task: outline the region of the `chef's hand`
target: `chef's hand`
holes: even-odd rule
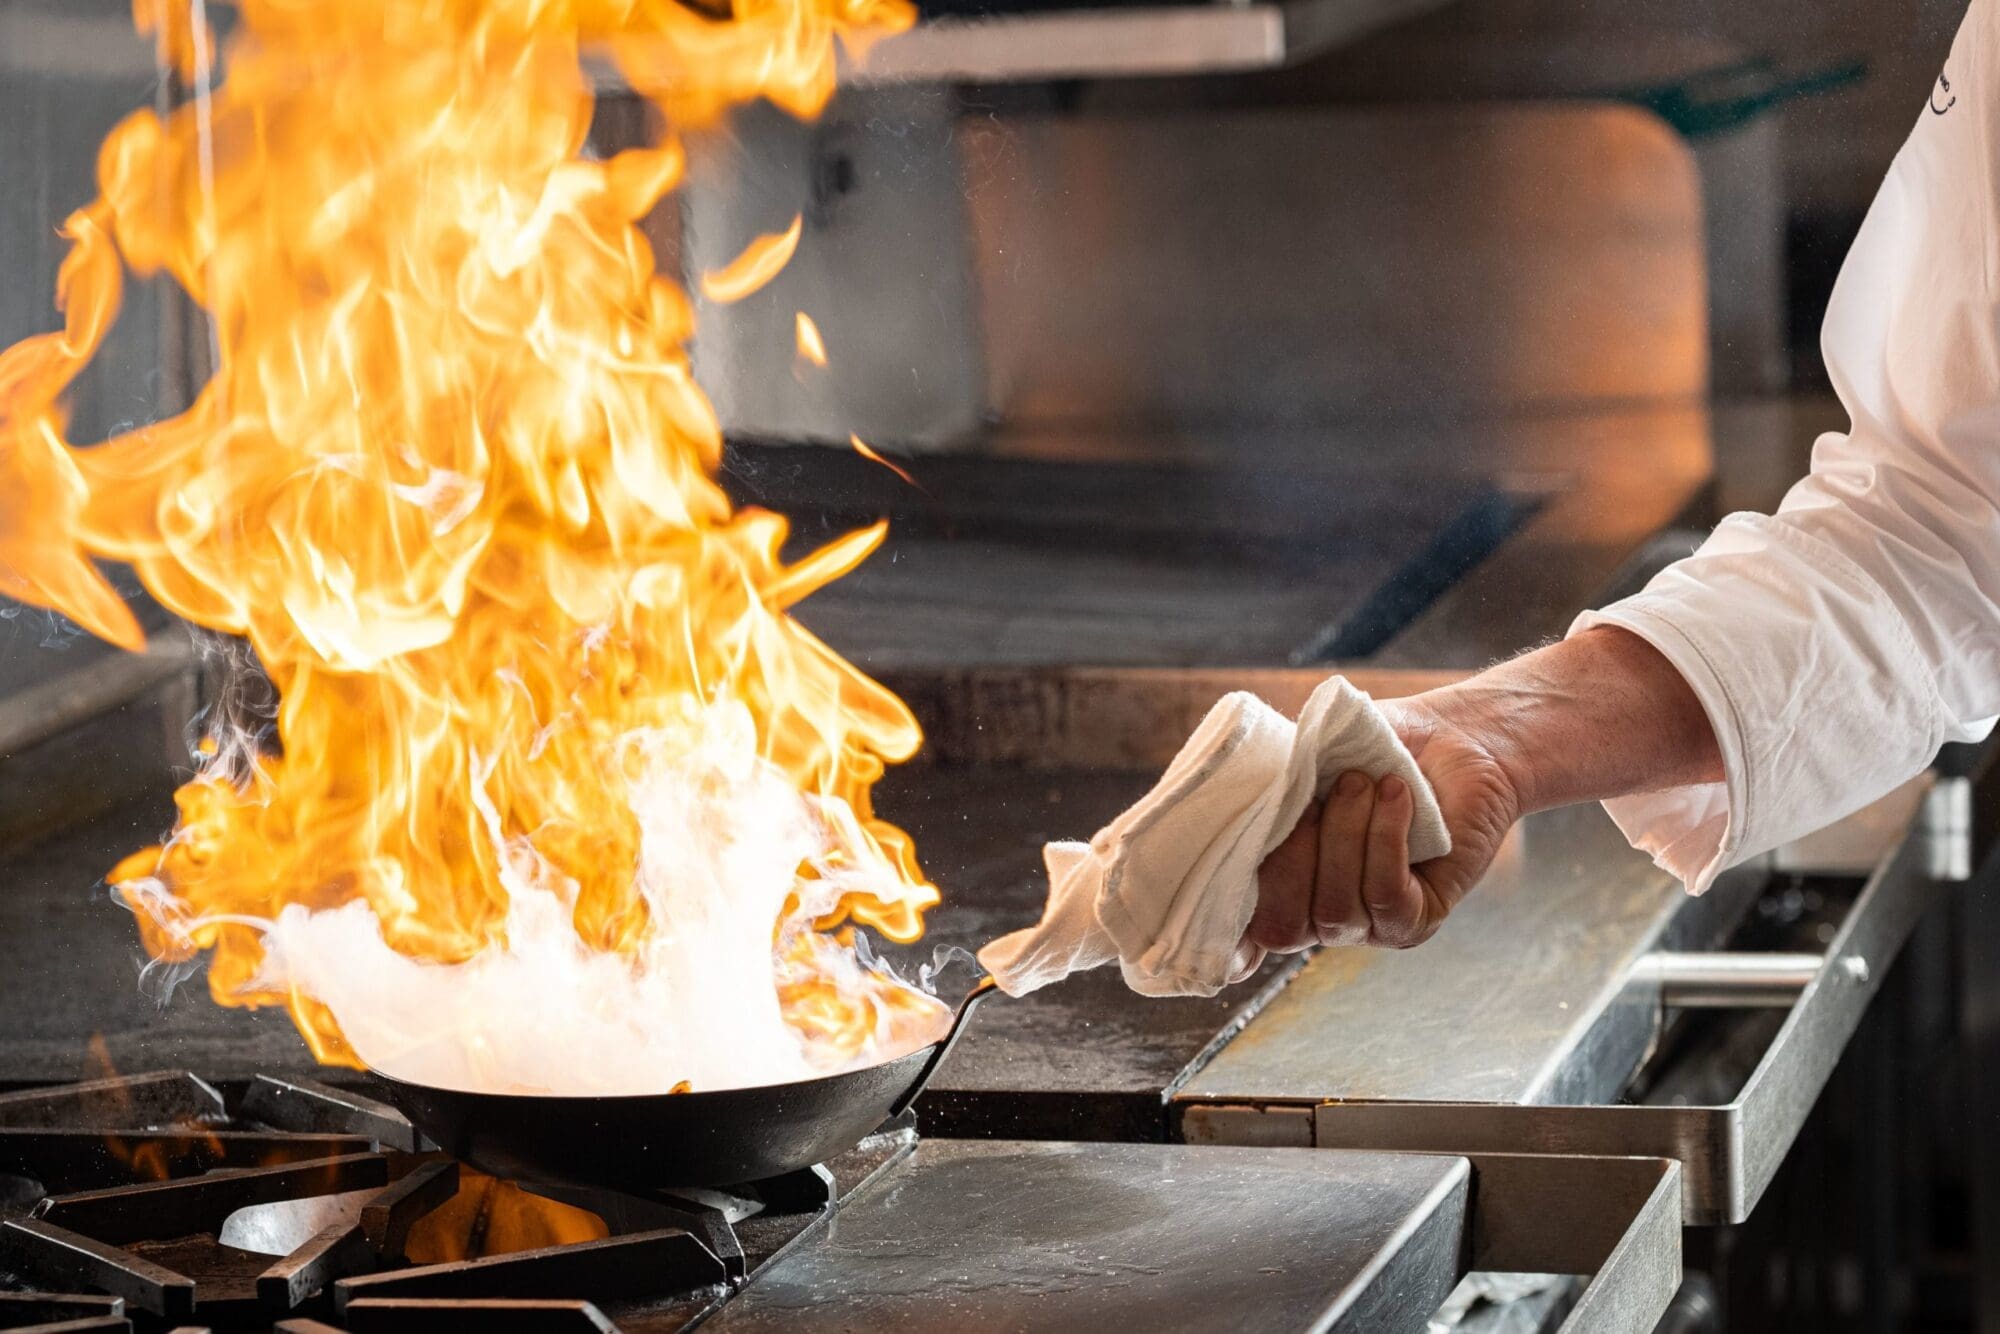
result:
[[[1317,945],[1370,945],[1403,949],[1426,941],[1482,875],[1522,809],[1515,786],[1496,755],[1476,737],[1426,705],[1422,696],[1408,701],[1384,701],[1381,706],[1436,794],[1453,846],[1446,856],[1412,866],[1407,852],[1414,802],[1407,784],[1392,774],[1376,782],[1358,771],[1340,775],[1322,803],[1317,803],[1260,869],[1258,905],[1245,939],[1273,953],[1291,953]]]
[[[1484,874],[1509,828],[1524,814],[1571,803],[1722,780],[1724,765],[1703,705],[1669,661],[1648,643],[1623,629],[1597,627],[1440,689],[1380,705],[1436,794],[1453,846],[1445,857],[1409,866],[1407,848],[1414,798],[1400,780],[1344,774],[1260,868],[1258,904],[1244,940],[1271,952],[1294,952],[1316,945],[1368,944],[1401,948],[1423,943]]]

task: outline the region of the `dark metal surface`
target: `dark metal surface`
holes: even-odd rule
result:
[[[419,1136],[405,1116],[394,1107],[363,1095],[305,1079],[282,1079],[259,1074],[245,1092],[238,1109],[241,1115],[288,1131],[337,1133],[364,1135],[386,1148],[409,1152],[420,1150]]]
[[[224,1009],[210,1000],[198,975],[163,1007],[137,983],[145,955],[129,913],[102,886],[103,874],[130,852],[160,838],[172,828],[171,775],[161,766],[154,796],[126,803],[110,815],[20,852],[0,851],[0,939],[21,943],[0,971],[0,1012],[8,1017],[0,1039],[0,1083],[27,1084],[94,1076],[104,1071],[87,1046],[93,1035],[102,1036],[104,1053],[117,1070],[143,1070],[169,1066],[197,1070],[214,1079],[248,1078],[261,1070],[308,1072],[316,1068],[309,1051],[282,1010]]]
[[[192,1177],[54,1196],[37,1207],[37,1219],[113,1244],[219,1232],[230,1213],[248,1206],[307,1196],[334,1194],[388,1184],[388,1163],[381,1155],[365,1153],[258,1168],[223,1169]]]
[[[456,1162],[439,1160],[419,1164],[365,1205],[360,1216],[361,1227],[371,1246],[384,1255],[401,1255],[411,1227],[417,1220],[454,1197],[459,1187],[459,1171]]]
[[[599,1301],[724,1283],[726,1274],[721,1262],[692,1236],[678,1229],[664,1229],[595,1241],[345,1279],[334,1284],[335,1309],[344,1311],[352,1301],[377,1298],[485,1298],[500,1294],[518,1298],[559,1299],[584,1291]]]
[[[926,1133],[1030,1138],[1157,1140],[1166,1137],[1165,1101],[1218,1044],[1256,1012],[1297,964],[1273,960],[1250,981],[1213,998],[1147,999],[1131,993],[1114,967],[1081,974],[1032,995],[988,1005],[932,1081],[917,1106]],[[946,888],[945,902],[929,916],[926,937],[907,957],[924,960],[940,945],[972,949],[1039,918],[1048,893],[1040,849],[1049,838],[1087,838],[1152,785],[1155,774],[942,769],[892,774],[878,790],[878,809],[913,832],[929,875]]]
[[[0,1328],[16,1328],[23,1325],[90,1318],[122,1318],[125,1310],[122,1298],[100,1295],[51,1293],[0,1293]]]
[[[120,1132],[104,1130],[22,1130],[0,1127],[0,1173],[32,1179],[48,1192],[81,1191],[130,1183],[137,1164],[170,1165],[184,1174],[218,1168],[244,1168],[367,1152],[373,1147],[372,1141],[356,1137],[326,1136],[295,1136],[239,1131],[202,1131]]]
[[[1462,1272],[1469,1176],[1464,1160],[1366,1154],[1329,1155],[1165,1146],[927,1141],[906,1165],[846,1202],[836,1224],[760,1275],[707,1326],[721,1331],[918,1330],[959,1327],[1091,1331],[1220,1329],[1419,1330]]]
[[[222,1117],[225,1107],[219,1091],[187,1071],[172,1070],[90,1080],[0,1095],[0,1127],[27,1129],[133,1129],[175,1126],[198,1120]]]
[[[133,1308],[169,1319],[191,1315],[195,1302],[195,1281],[187,1276],[107,1244],[38,1219],[0,1221],[0,1268],[38,1285],[58,1290],[88,1289],[117,1296]]]
[[[1535,503],[1477,479],[1409,475],[1356,479],[1282,470],[934,457],[919,462],[921,491],[849,451],[737,446],[726,474],[740,496],[793,516],[801,545],[821,542],[886,516],[891,526],[884,547],[858,569],[803,603],[796,614],[837,648],[871,670],[996,665],[1112,664],[1169,666],[1286,664],[1365,656],[1385,642],[1511,533]]]
[[[487,1247],[491,1182],[472,1182],[470,1200],[455,1192],[460,1167],[441,1155],[391,1152],[244,1171],[212,1170],[215,1138],[262,1142],[279,1154],[326,1143],[372,1143],[312,1133],[245,1132],[241,1120],[223,1119],[179,1132],[0,1130],[45,1147],[83,1134],[160,1153],[132,1152],[114,1188],[33,1199],[34,1180],[51,1174],[28,1158],[28,1196],[9,1191],[5,1209],[33,1207],[41,1216],[0,1221],[0,1287],[44,1288],[30,1301],[0,1292],[0,1325],[13,1324],[11,1309],[37,1314],[68,1291],[93,1288],[122,1296],[139,1311],[176,1318],[193,1310],[216,1329],[259,1328],[290,1312],[325,1310],[335,1282],[375,1274],[395,1298],[450,1299],[454,1310],[428,1306],[440,1328],[486,1313],[485,1302],[537,1294],[550,1300],[611,1302],[628,1334],[670,1334],[703,1317],[729,1295],[717,1275],[741,1280],[830,1220],[837,1201],[892,1169],[914,1144],[914,1118],[907,1115],[827,1162],[733,1192],[685,1188],[642,1194],[611,1188],[542,1191],[604,1222],[612,1244],[588,1243],[405,1270],[412,1223],[456,1202],[477,1214],[440,1218],[446,1250],[460,1236],[473,1256]],[[122,1080],[136,1089],[175,1089],[169,1073]]]
[[[340,1220],[327,1226],[291,1252],[279,1258],[255,1280],[259,1303],[271,1311],[292,1311],[336,1279],[373,1271],[380,1263],[380,1255],[362,1234],[358,1224]]]

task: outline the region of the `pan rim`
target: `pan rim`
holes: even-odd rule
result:
[[[586,1101],[596,1103],[636,1103],[668,1098],[697,1098],[737,1093],[752,1093],[812,1089],[870,1071],[879,1071],[920,1056],[927,1057],[945,1041],[942,1036],[906,1052],[869,1065],[857,1066],[804,1080],[730,1086],[725,1088],[697,1089],[677,1094],[667,1090],[643,1093],[613,1093],[501,1092],[422,1082],[404,1078],[374,1066],[365,1067],[366,1073],[386,1084],[421,1092],[446,1094],[492,1100],[515,1100],[526,1102]]]

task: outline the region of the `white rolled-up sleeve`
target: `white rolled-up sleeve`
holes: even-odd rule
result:
[[[1874,202],[1837,281],[1821,340],[1828,368],[1852,427],[1816,442],[1811,470],[1772,515],[1732,514],[1693,555],[1668,568],[1637,595],[1579,619],[1571,633],[1607,623],[1640,635],[1671,661],[1702,701],[1723,757],[1723,782],[1622,797],[1605,804],[1629,840],[1699,893],[1722,870],[1855,811],[1925,768],[1944,741],[1982,738],[2000,711],[2000,301],[1995,301],[1996,118],[2000,118],[2000,59],[1991,0],[1973,0],[1940,79]]]

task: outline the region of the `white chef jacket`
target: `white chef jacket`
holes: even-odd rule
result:
[[[1608,623],[1636,633],[1666,655],[1697,694],[1715,731],[1725,772],[1723,782],[1620,798],[1605,805],[1631,842],[1699,893],[1725,868],[1831,823],[1921,772],[1945,740],[1980,740],[2000,713],[2000,299],[1995,293],[2000,117],[2000,0],[1973,0],[1941,74],[1868,214],[1834,289],[1821,339],[1825,360],[1852,427],[1816,441],[1811,469],[1772,515],[1732,514],[1694,554],[1664,571],[1636,596],[1580,618],[1571,632]]]

